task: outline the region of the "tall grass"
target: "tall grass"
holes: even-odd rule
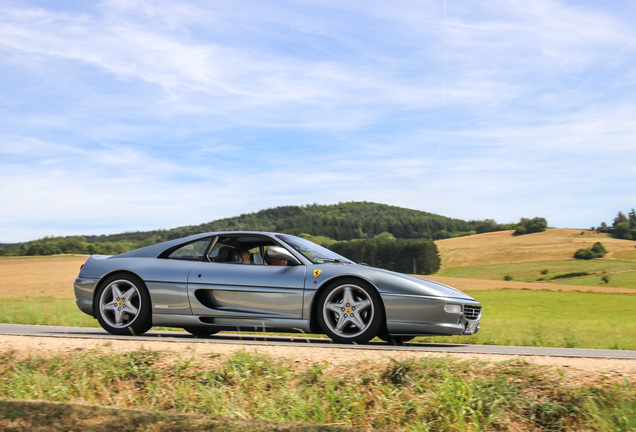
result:
[[[492,364],[479,362],[461,362],[450,358],[401,361],[392,360],[385,364],[353,363],[337,367],[314,364],[304,369],[294,369],[269,357],[244,351],[238,351],[216,366],[198,362],[194,355],[176,358],[151,351],[142,350],[124,354],[107,355],[97,351],[70,354],[54,358],[35,357],[17,359],[9,352],[0,353],[0,397],[7,399],[40,400],[90,404],[169,413],[193,413],[247,419],[287,422],[291,421],[348,426],[372,429],[422,431],[559,430],[633,430],[636,426],[634,403],[636,388],[633,384],[599,384],[574,387],[552,370],[517,361]]]

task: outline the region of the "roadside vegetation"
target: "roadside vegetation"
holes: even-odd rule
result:
[[[327,426],[328,431],[351,427],[372,430],[439,431],[551,430],[629,431],[636,427],[636,386],[632,383],[589,382],[584,384],[572,382],[553,369],[515,361],[497,363],[467,362],[446,358],[424,358],[402,361],[388,359],[382,364],[355,362],[339,366],[317,364],[301,367],[260,354],[240,351],[214,362],[199,358],[194,354],[180,356],[145,350],[119,354],[104,354],[100,349],[51,357],[42,355],[22,358],[11,352],[0,353],[0,423],[5,429],[12,424],[33,425],[50,430],[92,430],[95,418],[65,416],[69,403],[117,408],[117,430],[175,430],[156,426],[183,422],[182,414],[244,419],[260,422],[296,422]],[[44,407],[50,414],[42,417],[41,405],[16,404],[15,400],[59,402],[58,408]],[[193,428],[202,419],[189,418],[188,430],[206,430]],[[315,430],[315,426],[297,427],[301,430]],[[252,430],[260,430],[259,423],[255,423]],[[245,429],[245,422],[236,425]]]

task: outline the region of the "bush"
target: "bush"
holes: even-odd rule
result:
[[[522,218],[515,226],[515,230],[513,235],[521,235],[542,232],[547,229],[547,220],[544,218],[536,217],[532,219]]]
[[[592,248],[585,248],[577,250],[574,255],[574,259],[581,259],[588,260],[598,258],[602,258],[608,252],[600,242],[596,242]]]
[[[586,272],[571,272],[573,273],[569,273],[555,276],[549,279],[552,280],[581,277],[590,276],[590,273]]]
[[[590,248],[583,248],[585,249],[580,249],[576,251],[573,257],[576,259],[590,260],[595,258],[595,255]]]
[[[604,247],[600,242],[596,242],[591,249],[592,251],[593,252],[600,255],[600,256],[604,256],[607,252],[607,251]]]

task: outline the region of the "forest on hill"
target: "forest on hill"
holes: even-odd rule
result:
[[[59,237],[47,237],[33,241],[0,246],[0,256],[21,256],[67,254],[101,254],[112,255],[160,242],[205,232],[246,230],[279,232],[301,236],[328,247],[356,261],[403,272],[430,274],[439,269],[440,261],[434,240],[500,230],[515,229],[521,234],[543,230],[548,226],[544,218],[522,219],[518,224],[497,224],[494,220],[470,221],[455,219],[426,212],[370,202],[347,202],[330,205],[283,206],[201,224],[164,230],[141,231],[107,235],[94,235]]]
[[[426,212],[370,202],[347,202],[330,205],[283,206],[200,224],[163,230],[129,232],[107,235],[92,235],[61,237],[49,237],[22,243],[0,245],[0,255],[45,255],[69,253],[86,254],[113,254],[164,241],[204,232],[241,230],[281,232],[296,235],[306,234],[319,243],[330,244],[334,241],[345,241],[357,239],[372,239],[386,232],[396,239],[433,240],[513,228],[516,224],[497,224],[494,220],[470,221],[455,219]]]

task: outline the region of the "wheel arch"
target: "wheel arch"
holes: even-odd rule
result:
[[[111,334],[120,335],[142,335],[152,328],[152,302],[146,282],[137,273],[130,271],[123,271],[119,270],[110,272],[102,276],[97,284],[94,292],[93,309],[95,317],[104,330]],[[103,296],[110,284],[118,283],[122,281],[133,286],[134,292],[127,294],[123,294],[122,298],[117,298],[118,305],[113,304],[119,312],[126,308],[129,303],[134,309],[130,312],[123,311],[119,313],[119,319],[115,311],[115,324],[110,318],[111,312],[106,313],[103,307]],[[132,319],[127,319],[125,323],[123,322],[124,315]],[[108,294],[114,298],[114,293],[110,293]],[[131,302],[131,298],[136,299]],[[135,301],[137,305],[133,305]],[[109,308],[111,311],[115,309]]]
[[[123,277],[129,276],[133,276],[141,280],[145,287],[151,300],[152,298],[150,291],[146,283],[140,275],[130,270],[119,269],[108,272],[102,275],[96,285],[92,295],[93,315],[96,318],[98,311],[97,311],[99,300],[98,302],[97,295],[100,289],[105,282],[107,280],[112,277],[121,275]]]
[[[322,283],[320,287],[316,291],[312,298],[312,303],[310,309],[310,320],[309,324],[312,332],[321,334],[322,332],[318,320],[318,305],[321,294],[327,289],[339,283],[344,280],[356,280],[370,287],[377,293],[380,303],[382,318],[381,328],[386,328],[386,314],[384,302],[379,290],[372,282],[365,278],[355,275],[339,275]]]

